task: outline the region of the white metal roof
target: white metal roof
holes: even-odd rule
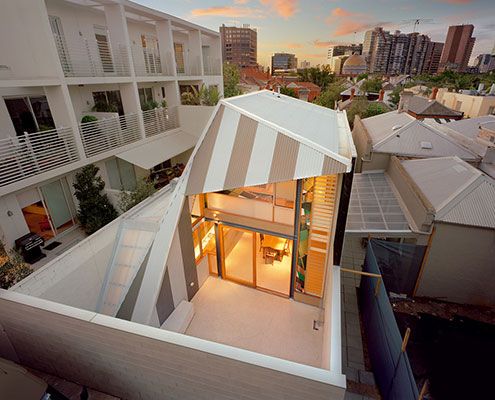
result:
[[[495,181],[467,163],[456,157],[437,158],[402,161],[403,167],[435,209],[435,220],[459,224],[491,228],[495,228]]]
[[[410,232],[409,225],[393,189],[384,172],[375,173],[355,174],[353,181],[350,201],[346,226],[346,232]]]
[[[462,135],[471,139],[474,139],[478,136],[480,124],[483,124],[489,122],[495,122],[495,115],[487,115],[474,118],[468,118],[460,120],[454,121],[449,122],[442,125],[457,132]]]
[[[363,120],[373,142],[372,148],[374,152],[387,153],[404,156],[417,157],[434,157],[457,156],[465,160],[472,161],[479,161],[479,156],[439,129],[421,120],[417,120],[410,116],[400,116],[406,113],[387,113]],[[371,126],[371,134],[368,119],[373,119]]]
[[[320,106],[267,90],[256,92],[223,100],[226,105],[237,107],[243,113],[282,132],[307,145],[328,155],[337,154],[349,160],[356,155],[351,133],[348,127],[345,113]]]

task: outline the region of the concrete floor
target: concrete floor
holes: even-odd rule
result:
[[[186,332],[189,335],[300,363],[317,367],[321,367],[321,357],[323,341],[323,331],[313,330],[313,321],[318,319],[319,312],[318,308],[231,282],[210,276],[192,300],[195,315]]]

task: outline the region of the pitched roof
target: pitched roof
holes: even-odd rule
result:
[[[495,126],[495,115],[487,115],[474,118],[468,118],[460,120],[452,121],[443,125],[469,138],[473,139],[477,137],[479,133],[479,129],[480,125],[489,125],[486,123],[493,123]],[[490,126],[493,124],[489,124]]]
[[[186,194],[205,193],[246,186],[256,185],[350,171],[352,158],[355,151],[345,113],[332,110],[269,91],[261,91],[221,101],[209,126],[192,156],[191,169]]]
[[[473,152],[439,129],[424,122],[416,119],[405,113],[399,113],[395,111],[364,119],[362,121],[372,142],[372,150],[375,152],[395,154],[397,155],[415,157],[442,157],[454,155],[469,161],[478,161],[479,157]]]
[[[436,158],[401,161],[403,167],[434,208],[435,212],[435,220],[457,224],[491,228],[495,228],[495,181],[467,163],[456,157]]]
[[[441,116],[462,117],[464,113],[457,111],[453,110],[445,106],[438,101],[429,99],[421,96],[412,96],[409,101],[408,106],[408,110],[418,115],[425,116]]]

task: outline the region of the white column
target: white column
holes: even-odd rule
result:
[[[194,71],[190,75],[204,75],[203,59],[202,54],[202,45],[201,32],[198,30],[189,31],[189,58],[192,62],[194,66]]]
[[[82,140],[79,130],[79,116],[76,117],[67,85],[64,84],[59,86],[47,86],[43,88],[46,96],[55,125],[57,128],[66,127],[72,127],[75,142],[79,156],[82,159],[86,158]]]
[[[135,82],[130,83],[120,84],[120,91],[125,115],[131,113],[136,113],[138,117],[138,121],[140,132],[141,137],[145,139],[145,132],[143,116],[141,111],[141,107],[139,97],[137,83]]]
[[[127,64],[130,72],[130,76],[135,76],[134,66],[131,51],[130,41],[126,17],[124,8],[122,4],[110,4],[104,6],[104,9],[107,26],[109,33],[113,56],[118,59],[121,56],[123,62]],[[125,54],[121,54],[121,49],[125,49]]]
[[[177,76],[174,50],[173,37],[172,29],[170,20],[162,20],[156,22],[156,28],[159,45],[160,57],[162,65],[163,74],[169,76]]]

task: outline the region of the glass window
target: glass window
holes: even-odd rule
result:
[[[105,162],[107,173],[109,180],[110,188],[116,190],[126,190],[131,191],[136,188],[136,177],[134,167],[132,164],[118,158],[114,158]]]
[[[153,100],[153,97],[152,88],[140,88],[138,90],[140,101],[141,106],[143,106],[145,103]]]
[[[30,133],[54,129],[55,126],[46,97],[44,96],[34,96],[32,97],[25,97],[5,99],[5,103],[15,129],[17,135],[23,135],[25,132]]]
[[[99,104],[105,106],[105,105],[112,109],[113,105],[114,112],[118,112],[119,115],[124,115],[124,111],[120,94],[120,91],[116,90],[114,91],[105,91],[93,92],[93,98],[95,105]]]
[[[207,253],[215,253],[216,249],[215,230],[214,223],[210,221],[203,221],[194,229],[193,234],[193,239],[195,258],[197,265]]]
[[[29,99],[32,107],[33,113],[37,122],[39,131],[43,131],[53,129],[55,128],[55,126],[48,103],[46,96],[38,96],[36,97],[30,97]]]

